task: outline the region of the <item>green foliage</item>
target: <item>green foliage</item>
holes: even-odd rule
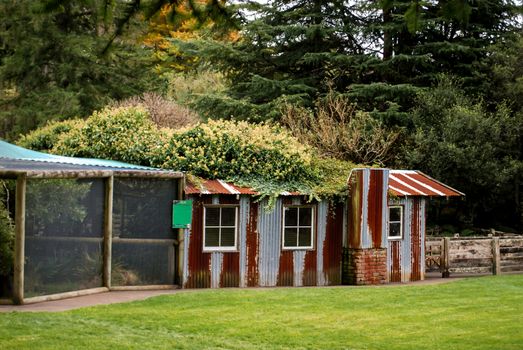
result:
[[[255,125],[244,122],[225,121],[221,120],[211,121],[207,123],[174,135],[164,149],[160,150],[162,154],[177,155],[173,158],[168,158],[161,166],[166,168],[187,170],[195,175],[211,179],[219,177],[228,179],[242,173],[247,176],[251,174],[276,181],[312,179],[313,175],[309,170],[311,162],[310,149],[300,143],[282,128],[267,124]]]
[[[275,124],[252,124],[245,122],[214,120],[181,130],[158,129],[148,116],[144,109],[134,107],[107,108],[94,114],[84,122],[54,123],[33,132],[21,139],[21,143],[35,150],[47,150],[61,155],[109,159],[188,172],[193,176],[209,179],[219,178],[255,188],[264,196],[274,197],[283,191],[296,191],[316,197],[334,196],[344,191],[346,177],[353,165],[353,163],[318,157],[313,149],[292,136],[289,131]],[[64,125],[71,128],[64,132]]]
[[[272,1],[268,4],[257,6],[256,19],[247,22],[242,30],[240,39],[233,42],[222,42],[208,41],[188,43],[178,42],[181,50],[187,54],[192,53],[223,73],[229,84],[225,94],[209,94],[200,98],[197,105],[199,110],[207,117],[259,121],[279,118],[279,107],[286,101],[310,107],[318,94],[325,93],[329,88],[328,80],[333,80],[341,90],[347,86],[344,78],[336,79],[335,68],[343,69],[347,64],[345,58],[349,55],[359,55],[362,49],[356,39],[357,34],[357,25],[363,23],[362,19],[355,15],[344,1],[332,1],[327,4],[317,1],[297,1]]]
[[[116,160],[143,165],[150,165],[153,153],[158,151],[165,135],[155,125],[150,119],[145,109],[137,107],[121,108],[112,109],[108,108],[95,113],[83,123],[78,124],[68,132],[61,135],[57,143],[53,146],[52,151],[62,155]]]
[[[513,204],[518,192],[517,179],[523,169],[519,147],[523,130],[523,116],[519,114],[511,114],[507,107],[501,103],[494,112],[487,111],[482,101],[476,101],[466,97],[454,81],[443,76],[438,87],[419,94],[413,120],[416,130],[411,144],[407,146],[404,159],[408,167],[420,169],[466,193],[467,197],[466,217],[478,223],[490,220],[515,220],[516,212]]]
[[[47,123],[46,125],[27,134],[22,136],[17,142],[17,144],[25,148],[37,150],[44,152],[50,152],[63,134],[67,133],[76,128],[81,128],[84,124],[84,120],[72,119],[74,120],[58,121],[52,121]]]
[[[26,213],[27,226],[31,225],[31,231],[37,233],[41,233],[44,229],[47,233],[53,226],[57,232],[65,232],[70,235],[75,234],[76,224],[81,223],[85,218],[87,214],[87,210],[85,206],[82,202],[88,194],[91,187],[90,183],[85,183],[72,179],[37,179],[28,181],[26,195]]]
[[[5,181],[0,181],[0,275],[7,276],[12,272],[14,257],[14,240],[15,236],[14,229],[14,225],[6,206],[8,189]]]
[[[0,136],[14,139],[20,134],[45,124],[49,120],[64,119],[87,116],[94,110],[101,108],[113,99],[119,99],[139,94],[147,90],[157,90],[162,87],[161,82],[153,72],[150,52],[138,45],[135,38],[140,29],[136,21],[129,21],[129,35],[121,36],[106,50],[107,43],[111,40],[114,26],[121,14],[121,7],[128,6],[122,1],[75,1],[18,0],[0,2],[1,23],[0,28],[0,107]],[[114,8],[114,16],[107,23],[102,19],[107,6]]]

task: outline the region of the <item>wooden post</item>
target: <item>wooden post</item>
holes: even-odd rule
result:
[[[105,189],[104,212],[104,234],[103,263],[103,283],[104,287],[111,288],[111,279],[112,257],[112,247],[113,205],[113,196],[114,178],[115,177],[111,176],[105,180]]]
[[[442,278],[448,278],[450,277],[449,266],[449,256],[450,238],[446,236],[443,240],[442,250],[441,255],[442,253]]]
[[[15,233],[14,256],[13,296],[13,302],[16,304],[23,304],[24,300],[24,275],[25,253],[25,231],[26,191],[26,185],[27,183],[25,175],[19,175],[17,178],[16,187],[15,220]]]
[[[501,274],[500,253],[500,246],[499,237],[493,237],[492,240],[492,245],[493,265],[493,270],[492,268],[493,275],[499,275]]]
[[[185,230],[181,228],[177,230],[178,232],[178,251],[177,249],[178,258],[177,269],[178,267],[177,276],[178,274],[177,283],[183,288],[184,258],[184,250],[185,244],[184,240]],[[181,201],[184,197],[185,181],[185,177],[178,180],[178,184],[177,199]]]

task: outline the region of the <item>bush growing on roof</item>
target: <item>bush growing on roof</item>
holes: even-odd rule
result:
[[[35,130],[28,134],[21,137],[17,143],[21,146],[30,149],[38,150],[44,152],[51,152],[53,148],[63,134],[67,133],[76,128],[79,128],[83,126],[85,122],[80,119],[73,119],[75,120],[55,121],[51,121],[41,128]]]
[[[150,119],[146,110],[138,107],[120,108],[107,108],[99,112],[95,112],[82,124],[61,135],[52,149],[53,153],[69,156],[108,159],[117,160],[142,165],[151,165],[151,153],[160,146],[167,133],[162,133]]]
[[[159,129],[152,123],[145,110],[133,107],[107,109],[95,113],[84,122],[76,124],[67,132],[57,133],[59,123],[51,124],[24,137],[20,143],[30,148],[38,150],[49,149],[51,153],[72,156],[110,159],[151,166],[184,171],[196,176],[211,179],[217,178],[231,181],[239,185],[252,187],[262,194],[274,197],[282,191],[297,191],[317,196],[328,196],[338,194],[345,190],[346,177],[353,163],[318,158],[314,149],[301,142],[280,126],[271,124],[253,124],[245,122],[213,120],[180,130]],[[51,140],[48,144],[39,140]]]
[[[302,144],[284,129],[278,126],[267,124],[252,124],[245,122],[218,120],[211,120],[206,123],[197,126],[174,134],[162,150],[158,158],[158,166],[173,169],[180,169],[202,177],[212,179],[216,178],[229,179],[239,177],[253,177],[278,181],[286,181],[311,180],[317,177],[311,166],[312,151],[309,147]]]

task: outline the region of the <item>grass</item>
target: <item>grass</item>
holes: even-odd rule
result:
[[[372,287],[296,288],[266,289],[202,290],[157,297],[143,301],[94,307],[59,313],[16,313],[0,314],[0,349],[153,349],[205,349],[209,348],[238,349],[296,348],[311,349],[523,349],[523,275],[508,275],[467,279],[439,285]]]

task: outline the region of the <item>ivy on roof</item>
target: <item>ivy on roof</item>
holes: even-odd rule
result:
[[[241,186],[248,186],[259,192],[261,196],[274,198],[283,191],[298,191],[316,199],[336,197],[343,194],[348,190],[346,184],[348,175],[355,164],[344,161],[319,157],[314,149],[300,142],[285,129],[278,125],[268,123],[254,124],[243,121],[212,120],[179,130],[159,129],[153,124],[144,109],[137,107],[106,109],[95,113],[84,122],[54,122],[23,137],[18,143],[25,147],[62,155],[110,159],[129,162],[136,164],[188,172],[191,176],[209,179],[223,179]]]

